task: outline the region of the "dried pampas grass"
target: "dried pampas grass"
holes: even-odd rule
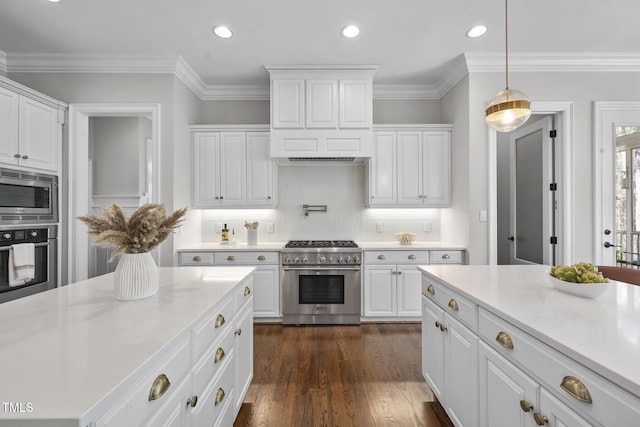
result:
[[[93,243],[100,243],[105,242],[118,248],[112,255],[110,261],[114,259],[119,253],[143,253],[151,251],[165,240],[174,229],[180,225],[186,212],[186,208],[179,209],[167,217],[164,205],[160,204],[149,203],[140,207],[128,218],[121,207],[113,203],[111,208],[103,206],[103,216],[88,215],[77,218],[82,221],[89,227],[89,234],[93,236]]]

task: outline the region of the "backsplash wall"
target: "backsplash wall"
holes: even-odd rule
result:
[[[217,242],[221,237],[216,227],[226,223],[229,229],[235,231],[234,239],[240,242],[246,242],[246,231],[243,225],[245,221],[259,221],[258,242],[316,239],[314,240],[349,239],[360,241],[393,241],[395,232],[405,231],[416,233],[418,241],[440,241],[440,209],[368,209],[364,207],[366,182],[364,165],[323,165],[305,164],[290,166],[280,166],[278,174],[278,205],[276,209],[229,209],[202,210],[202,242]],[[327,205],[327,212],[310,212],[306,218],[303,212],[303,204],[316,205]],[[380,233],[376,231],[378,223],[382,223],[384,231]],[[266,232],[268,223],[273,224],[273,233]],[[425,223],[430,225],[432,231],[424,232]]]

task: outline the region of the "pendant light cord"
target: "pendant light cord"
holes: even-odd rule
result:
[[[506,90],[510,89],[509,88],[508,65],[508,0],[505,0],[505,72]]]

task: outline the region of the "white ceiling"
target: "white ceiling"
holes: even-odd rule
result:
[[[464,53],[473,58],[492,58],[494,71],[504,66],[504,0],[177,0],[62,0],[57,4],[44,0],[0,0],[0,65],[8,72],[33,71],[39,68],[71,71],[96,70],[96,63],[105,69],[143,71],[153,65],[181,63],[203,86],[236,85],[268,85],[268,74],[263,65],[290,64],[371,64],[379,66],[374,78],[374,85],[408,85],[434,87],[442,84]],[[514,71],[518,71],[518,63],[551,64],[569,60],[574,65],[601,60],[615,64],[631,64],[640,70],[640,2],[636,0],[510,0],[509,5],[509,47]],[[489,26],[489,32],[478,40],[465,37],[465,30],[478,22]],[[226,24],[235,33],[231,39],[223,40],[213,35],[211,29],[216,24]],[[355,39],[346,39],[340,35],[341,28],[350,23],[359,25],[362,33]]]

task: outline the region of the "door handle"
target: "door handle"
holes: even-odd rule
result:
[[[509,240],[513,242],[515,240],[514,236],[511,236],[506,239]]]
[[[607,241],[605,241],[603,245],[606,248],[613,247],[614,245]]]

